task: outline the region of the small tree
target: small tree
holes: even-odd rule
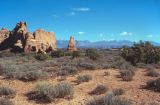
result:
[[[75,58],[82,56],[80,55],[82,54],[78,51],[75,51],[72,53],[72,57]]]
[[[98,53],[96,49],[87,49],[85,55],[91,59],[93,60],[97,60],[98,59],[100,55]]]

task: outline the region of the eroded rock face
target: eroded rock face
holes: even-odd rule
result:
[[[55,34],[51,32],[45,32],[44,30],[40,29],[34,32],[35,41],[36,39],[37,43],[41,44],[41,50],[46,51],[52,50],[56,50],[56,41]]]
[[[68,46],[68,51],[76,51],[77,50],[75,40],[74,42],[74,37],[71,36],[70,39]]]
[[[10,32],[7,30],[9,29],[3,28],[0,30],[0,43],[1,43],[6,39],[9,37]]]
[[[2,29],[0,32],[0,50],[4,50],[9,48],[12,50],[10,51],[19,52],[28,52],[33,51],[46,53],[48,51],[56,50],[56,39],[54,33],[50,32],[45,32],[44,30],[40,29],[34,32],[34,34],[30,33],[27,29],[27,25],[26,22],[19,22],[21,23],[17,23],[16,27],[10,32],[6,29]]]
[[[27,29],[27,25],[26,22],[19,22],[21,23],[17,23],[15,28],[13,30],[11,34],[12,34],[11,40],[13,41],[12,51],[17,52],[23,52],[24,50],[24,49],[26,42],[26,35],[28,31]]]
[[[9,48],[10,46],[10,40],[8,40],[10,36],[10,32],[7,30],[9,29],[3,28],[0,30],[0,50],[5,50]]]

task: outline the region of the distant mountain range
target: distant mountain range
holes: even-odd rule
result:
[[[77,48],[105,48],[103,49],[108,48],[120,48],[124,46],[125,45],[131,46],[135,43],[134,42],[126,40],[122,40],[116,41],[118,40],[108,41],[103,41],[91,42],[87,40],[83,41],[76,41]],[[67,40],[58,40],[57,43],[57,47],[60,48],[67,48],[68,42]],[[152,44],[156,46],[160,46],[160,43],[155,42],[151,42]]]

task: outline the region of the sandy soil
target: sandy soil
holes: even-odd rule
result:
[[[91,96],[87,93],[89,92],[93,89],[99,84],[101,84],[105,85],[109,87],[109,91],[112,91],[112,89],[117,88],[121,88],[125,90],[125,94],[121,97],[125,97],[133,102],[133,105],[139,105],[142,103],[146,103],[156,102],[160,104],[160,93],[149,90],[144,89],[141,87],[147,83],[145,82],[151,79],[156,79],[156,78],[145,76],[146,71],[141,69],[137,71],[133,81],[129,82],[122,81],[122,79],[117,77],[119,74],[118,70],[114,70],[110,69],[108,70],[102,70],[88,71],[84,71],[74,76],[68,76],[66,80],[68,82],[74,86],[74,95],[73,99],[69,100],[65,99],[59,99],[56,103],[44,104],[40,104],[43,105],[85,105],[86,101],[90,99],[93,96]],[[38,81],[34,82],[24,82],[17,80],[4,80],[1,76],[0,81],[0,85],[3,85],[8,86],[16,90],[17,92],[16,98],[12,99],[15,103],[15,105],[40,105],[32,101],[28,101],[26,96],[24,94],[31,90]],[[92,75],[92,80],[88,82],[79,84],[80,85],[76,85],[74,81],[76,80],[76,76],[81,75],[83,74],[88,74]],[[58,78],[57,78],[46,80],[44,80],[50,83],[54,84],[58,83]],[[106,71],[110,73],[110,75],[106,76],[104,76],[104,72],[106,72]]]

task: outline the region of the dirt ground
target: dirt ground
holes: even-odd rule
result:
[[[126,98],[131,100],[133,104],[134,105],[141,105],[141,103],[146,103],[145,105],[147,105],[147,103],[155,102],[159,103],[160,105],[160,93],[149,90],[144,89],[141,87],[147,83],[145,82],[152,79],[156,79],[155,77],[151,77],[145,76],[146,71],[142,69],[137,70],[135,75],[133,81],[129,82],[122,81],[122,79],[117,77],[119,75],[119,71],[117,70],[110,69],[108,70],[103,70],[87,71],[83,71],[74,76],[68,76],[66,80],[64,81],[66,81],[73,85],[74,89],[74,95],[73,99],[69,100],[65,99],[59,99],[56,103],[44,104],[40,104],[43,105],[85,105],[86,101],[93,97],[88,94],[88,92],[89,92],[93,89],[99,84],[101,84],[105,85],[109,87],[109,91],[112,91],[112,89],[119,88],[120,88],[124,89],[125,93],[122,97],[126,97]],[[31,90],[38,81],[34,82],[24,82],[17,80],[4,80],[1,76],[0,81],[0,85],[2,85],[10,87],[16,90],[18,92],[17,93],[16,97],[11,100],[15,102],[15,105],[39,105],[39,104],[34,102],[34,101],[27,100],[27,98],[25,95],[27,92]],[[92,75],[92,80],[88,82],[82,83],[78,85],[74,82],[72,81],[75,81],[77,76],[80,75],[84,75],[82,74],[87,74]],[[44,81],[54,84],[58,83],[59,81],[58,82],[59,77],[55,78],[46,80]],[[111,74],[107,76],[104,75],[105,73],[103,72],[108,72]]]

